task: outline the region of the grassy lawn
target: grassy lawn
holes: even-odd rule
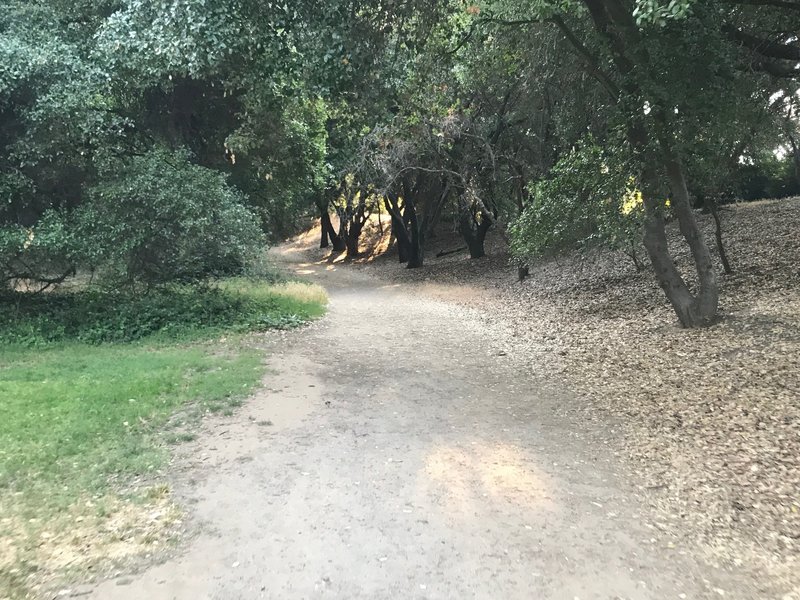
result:
[[[176,292],[187,304],[160,311],[164,298],[149,299],[112,310],[99,301],[87,317],[68,311],[75,298],[44,299],[36,311],[20,313],[0,330],[0,339],[13,340],[0,349],[0,598],[23,598],[53,574],[84,569],[105,559],[146,551],[149,543],[164,543],[170,521],[179,517],[159,472],[167,457],[169,444],[192,438],[191,427],[206,411],[229,411],[246,397],[263,376],[263,355],[249,343],[245,332],[297,325],[323,313],[325,297],[321,288],[293,283],[274,285],[238,280],[219,285],[210,299]],[[163,317],[160,329],[153,328],[139,315],[149,312]],[[148,521],[154,506],[162,516],[158,528]],[[84,338],[102,342],[103,335],[117,342],[91,343],[74,340]]]

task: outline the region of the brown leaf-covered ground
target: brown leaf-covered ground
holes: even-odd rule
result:
[[[465,303],[478,307],[497,332],[497,339],[486,342],[502,350],[541,377],[559,379],[575,392],[585,418],[620,423],[625,435],[622,444],[641,491],[655,511],[652,526],[676,544],[700,544],[709,561],[750,571],[781,582],[781,589],[800,590],[800,199],[727,206],[722,214],[727,249],[735,274],[721,277],[721,322],[703,330],[682,330],[649,271],[637,272],[632,262],[623,254],[604,252],[560,257],[531,265],[531,277],[519,284],[500,237],[489,241],[489,257],[470,261],[463,251],[436,259],[436,253],[462,245],[454,234],[444,231],[430,242],[425,269],[407,270],[396,264],[393,251],[370,262],[378,275],[399,282],[452,283],[481,289],[484,293],[463,296]],[[677,261],[687,270],[688,253],[674,228],[671,235]],[[711,218],[698,216],[710,242],[713,238]]]

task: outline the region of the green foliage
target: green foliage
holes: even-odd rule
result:
[[[75,341],[86,343],[131,342],[157,334],[164,339],[208,336],[226,330],[243,332],[296,327],[323,313],[323,306],[316,299],[299,297],[258,282],[237,281],[210,286],[172,286],[137,295],[124,291],[111,291],[94,288],[81,291],[54,292],[35,295],[27,293],[7,293],[0,298],[0,344],[16,344],[39,347],[58,342]]]
[[[237,130],[226,141],[227,147],[234,153],[236,164],[246,171],[246,177],[239,171],[234,171],[234,181],[248,193],[251,205],[260,213],[266,231],[272,239],[281,239],[297,230],[300,218],[312,213],[315,199],[321,196],[331,174],[332,167],[328,162],[328,135],[326,124],[329,115],[327,105],[323,100],[307,98],[300,96],[279,100],[260,97],[255,90],[244,98],[247,115]]]
[[[574,249],[587,249],[598,245],[632,252],[639,237],[642,214],[629,164],[620,156],[603,149],[590,139],[579,148],[575,149],[562,158],[551,171],[551,177],[530,185],[531,199],[520,216],[512,225],[512,253],[522,260]]]
[[[121,8],[106,19],[98,31],[98,52],[111,69],[123,72],[132,79],[145,82],[157,81],[168,76],[185,76],[200,78],[227,68],[236,73],[236,63],[245,58],[251,59],[258,51],[283,49],[281,36],[254,28],[253,21],[258,22],[262,16],[269,15],[276,21],[288,19],[290,13],[287,5],[250,2],[243,0],[225,0],[210,2],[203,0],[161,0],[156,2],[137,0],[125,0]],[[276,44],[276,49],[266,47],[269,43]]]
[[[751,164],[739,164],[734,172],[730,182],[733,197],[745,200],[757,200],[767,198],[780,198],[800,195],[800,182],[795,164],[791,157],[780,159],[771,154],[760,157],[758,161]]]
[[[636,0],[635,7],[633,14],[639,27],[649,24],[654,24],[662,27],[666,26],[669,20],[675,20],[684,19],[690,14],[694,0]]]
[[[104,172],[102,181],[91,189],[88,200],[74,214],[76,236],[82,262],[100,270],[102,274],[119,276],[128,281],[142,281],[148,284],[160,284],[173,281],[188,281],[240,272],[249,258],[260,249],[263,242],[255,217],[244,205],[244,197],[228,184],[223,175],[190,163],[185,152],[171,153],[157,148],[144,156],[122,161],[112,161]]]
[[[15,224],[0,226],[0,277],[4,282],[15,278],[47,280],[50,275],[55,278],[73,269],[71,259],[74,248],[72,233],[66,223],[63,215],[53,210],[48,210],[34,227],[28,228]]]

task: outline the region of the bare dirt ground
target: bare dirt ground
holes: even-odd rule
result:
[[[580,391],[564,373],[570,366],[553,342],[539,336],[536,348],[527,346],[531,323],[515,329],[508,315],[488,312],[485,284],[451,286],[426,279],[417,285],[401,285],[344,266],[308,260],[309,243],[283,247],[282,259],[298,273],[325,285],[331,296],[329,316],[306,330],[267,337],[271,359],[264,389],[232,417],[208,419],[198,440],[185,445],[174,461],[173,483],[178,499],[189,504],[194,535],[177,555],[156,566],[69,592],[99,599],[278,599],[335,597],[353,599],[538,599],[795,598],[781,583],[727,563],[711,566],[699,547],[660,528],[651,503],[641,493],[641,478],[629,468],[625,420],[616,412],[593,411],[588,419]]]

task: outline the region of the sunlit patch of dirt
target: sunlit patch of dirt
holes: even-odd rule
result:
[[[423,493],[433,493],[440,498],[445,513],[451,516],[460,515],[473,519],[477,507],[486,505],[482,497],[489,496],[497,502],[502,502],[537,510],[555,510],[551,499],[552,483],[547,476],[538,469],[531,458],[520,448],[505,444],[493,444],[477,443],[466,448],[443,446],[435,448],[426,458],[424,468],[419,477],[419,487]]]

